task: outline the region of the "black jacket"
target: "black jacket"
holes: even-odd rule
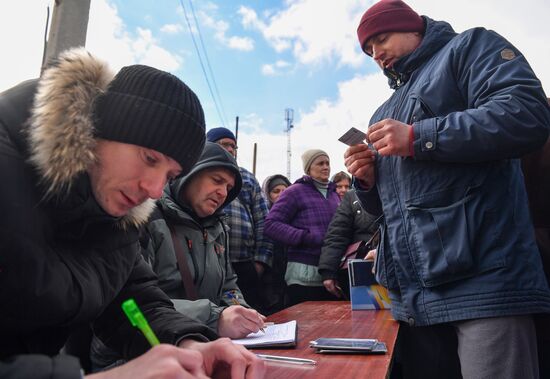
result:
[[[369,213],[363,209],[353,189],[345,194],[331,221],[325,236],[319,263],[318,270],[324,280],[329,279],[336,279],[341,258],[349,245],[358,241],[367,241],[378,228],[378,216]]]
[[[4,180],[0,188],[0,360],[0,377],[78,377],[79,366],[72,357],[49,358],[58,354],[69,333],[77,327],[93,323],[94,330],[104,342],[120,351],[127,358],[135,357],[148,349],[147,340],[128,322],[119,305],[128,298],[135,298],[160,340],[166,343],[175,343],[185,335],[203,340],[216,337],[207,328],[176,312],[167,296],[156,286],[156,277],[140,255],[137,228],[146,221],[153,206],[152,200],[137,206],[121,219],[112,218],[101,209],[92,194],[86,169],[93,160],[95,143],[91,105],[99,92],[104,90],[113,76],[104,65],[85,53],[75,52],[72,56],[61,61],[39,80],[28,81],[0,94],[0,174]],[[17,368],[37,367],[28,376]]]

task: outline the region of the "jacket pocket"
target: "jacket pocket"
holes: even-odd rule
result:
[[[423,99],[416,95],[411,96],[411,101],[413,101],[413,105],[410,114],[407,118],[408,123],[411,125],[416,122],[429,118],[435,117],[434,113],[433,113],[429,107]]]
[[[492,226],[494,213],[487,208],[480,193],[479,188],[469,188],[461,199],[450,204],[441,206],[429,207],[429,199],[422,205],[411,205],[407,207],[412,223],[416,245],[412,252],[423,286],[430,287],[455,281],[475,274],[479,272],[503,266],[505,260],[483,259],[485,252],[492,248],[486,244],[497,243],[497,236]],[[435,198],[440,200],[446,196],[446,190],[432,195],[435,204],[439,202]],[[477,235],[483,235],[483,241],[476,241]]]
[[[376,258],[374,264],[376,281],[381,285],[389,290],[398,288],[398,282],[396,277],[395,268],[393,260],[389,246],[386,242],[387,235],[386,231],[387,229],[385,223],[382,223],[379,228],[380,232],[380,241],[377,248]]]

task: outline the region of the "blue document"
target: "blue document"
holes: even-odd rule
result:
[[[348,260],[350,291],[350,298],[352,310],[366,310],[389,309],[391,304],[387,290],[378,284],[372,271],[373,262],[360,259]]]

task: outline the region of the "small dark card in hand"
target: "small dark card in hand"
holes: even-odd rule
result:
[[[351,127],[346,133],[341,136],[338,140],[344,143],[349,146],[355,145],[363,143],[366,137],[366,134],[362,131],[354,127]]]

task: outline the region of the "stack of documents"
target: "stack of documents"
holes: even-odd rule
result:
[[[248,348],[288,347],[296,346],[297,338],[297,324],[296,319],[285,323],[269,325],[262,331],[250,334],[246,337],[241,339],[233,339],[232,343],[243,345]]]
[[[383,354],[387,352],[386,344],[375,339],[364,339],[342,338],[319,338],[314,341],[310,341],[310,347],[314,349],[316,353],[354,354]]]

